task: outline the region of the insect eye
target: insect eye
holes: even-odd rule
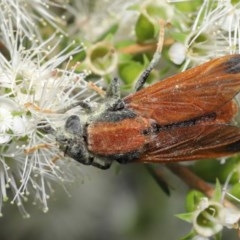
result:
[[[70,116],[67,120],[65,124],[65,127],[66,131],[72,134],[81,134],[82,130],[79,117],[75,115],[71,115],[73,116]]]

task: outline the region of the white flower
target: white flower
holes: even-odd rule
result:
[[[194,65],[198,65],[203,62],[206,62],[207,60],[228,54],[236,53],[240,53],[240,46],[239,42],[240,32],[239,23],[240,25],[240,3],[232,4],[231,1],[216,1],[214,5],[208,0],[204,0],[204,1],[197,13],[191,31],[186,40],[186,45],[188,49],[187,61],[186,61],[184,69],[187,68],[189,64]]]
[[[209,238],[207,237],[205,237],[197,235],[195,236],[190,240],[209,240]]]
[[[65,8],[67,1],[61,0],[57,1],[45,0],[0,0],[1,11],[0,12],[0,23],[4,21],[8,21],[12,22],[13,26],[18,27],[18,30],[22,31],[28,38],[33,39],[37,37],[39,41],[41,39],[39,31],[37,24],[41,23],[44,27],[48,23],[58,30],[58,31],[62,31],[59,25],[64,25],[64,17],[58,16],[52,11],[51,12],[50,7],[61,8]]]
[[[81,36],[82,37],[93,42],[112,27],[118,25],[118,34],[116,34],[118,38],[124,38],[128,35],[132,35],[133,30],[134,22],[137,16],[136,12],[129,10],[130,7],[141,2],[140,0],[124,1],[125,0],[102,1],[94,1],[94,2],[83,0],[72,0],[72,6],[68,5],[67,7],[69,12],[71,12],[74,17],[75,22],[68,27],[68,33],[82,33]]]
[[[170,47],[169,52],[169,57],[172,62],[178,65],[182,64],[185,59],[186,55],[186,47],[181,43],[177,42],[175,43]]]
[[[223,219],[222,220],[223,225],[227,227],[228,228],[236,228],[237,225],[238,227],[238,223],[240,219],[240,211],[236,209],[226,208],[225,210],[225,214]]]
[[[15,116],[14,118],[13,116],[12,123],[12,130],[15,135],[22,135],[26,132],[27,118],[24,116]]]
[[[237,228],[240,217],[240,211],[236,208],[228,208],[226,207],[221,203],[203,198],[200,202],[197,209],[193,215],[193,227],[197,234],[205,238],[208,238],[213,236],[219,232],[225,227],[230,228]]]
[[[48,123],[53,127],[62,126],[67,114],[58,111],[62,109],[66,109],[72,104],[82,99],[90,99],[96,96],[96,93],[89,95],[88,83],[84,81],[85,74],[77,74],[74,72],[75,68],[68,70],[68,63],[71,59],[71,56],[81,51],[81,46],[75,47],[73,43],[54,56],[53,54],[62,38],[56,41],[53,35],[50,39],[36,47],[35,43],[29,50],[24,48],[21,32],[15,31],[10,27],[6,21],[1,24],[1,31],[3,34],[3,42],[9,51],[10,61],[0,54],[0,70],[1,74],[0,83],[0,140],[1,144],[0,165],[0,210],[1,212],[2,203],[8,199],[9,188],[14,196],[11,202],[16,203],[22,213],[26,217],[30,216],[25,210],[22,202],[29,198],[42,205],[43,212],[48,210],[47,201],[52,190],[51,184],[54,182],[60,184],[72,182],[74,178],[73,172],[68,172],[69,167],[69,163],[59,160],[65,158],[59,150],[56,144],[53,136],[44,134],[40,131],[38,124],[44,121]],[[65,62],[67,64],[65,70],[57,67]],[[70,52],[69,48],[74,48]]]
[[[197,211],[195,212],[193,220],[193,227],[194,229],[197,233],[199,235],[207,238],[212,236],[219,232],[223,229],[223,225],[220,220],[221,219],[222,219],[224,214],[223,207],[220,203],[209,201],[206,202],[206,198],[203,198],[203,199],[200,203]]]
[[[11,129],[13,116],[12,115],[10,111],[9,110],[2,107],[0,107],[0,133],[4,133],[8,130]]]

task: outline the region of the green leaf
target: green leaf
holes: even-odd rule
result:
[[[240,183],[239,182],[235,184],[234,184],[230,190],[230,194],[232,194],[235,198],[236,196],[236,200],[239,204],[240,194]],[[234,201],[234,198],[231,198],[231,201],[233,199]]]
[[[149,60],[147,56],[145,55],[143,55],[143,62],[144,66],[148,66],[149,64]]]
[[[107,36],[111,36],[114,35],[117,31],[119,27],[119,24],[115,23],[117,24],[114,24],[107,29],[102,35],[100,35],[96,41],[97,42],[105,40],[109,37]]]
[[[213,194],[212,200],[218,202],[222,201],[221,200],[222,194],[222,187],[218,179],[216,179],[216,185],[215,190]]]
[[[239,3],[239,0],[231,0],[231,3],[234,5]]]
[[[132,84],[137,78],[143,70],[145,68],[140,63],[133,61],[129,61],[127,62],[126,62],[119,64],[119,74],[121,78],[124,82],[126,84]]]
[[[196,232],[193,230],[191,231],[186,235],[183,237],[182,236],[180,240],[191,240],[196,236]]]
[[[217,233],[214,237],[214,240],[222,240],[222,232]]]
[[[180,219],[189,223],[192,223],[193,215],[193,213],[183,213],[175,215],[176,217]]]
[[[191,168],[195,173],[206,181],[210,182],[215,183],[217,177],[219,179],[220,183],[224,183],[233,170],[238,168],[239,162],[239,157],[233,157],[226,159],[226,160],[224,164],[222,163],[218,160],[205,160],[197,161]],[[235,172],[232,176],[230,183],[235,183],[239,181],[239,176],[237,172]]]
[[[171,32],[170,35],[172,38],[178,42],[180,42],[184,43],[185,40],[188,35],[186,34],[188,33],[176,32]]]
[[[206,181],[211,182],[215,182],[216,178],[216,176],[220,167],[220,165],[219,161],[215,160],[203,160],[195,162],[195,164],[191,166],[191,168],[198,176],[202,178]]]
[[[197,10],[198,10],[198,9],[202,4],[202,0],[191,0],[193,1],[188,2],[190,1],[184,2],[174,3],[175,6],[179,11],[184,12],[193,12]]]
[[[205,197],[205,196],[202,192],[195,190],[190,191],[187,195],[186,200],[186,208],[187,212],[191,212],[195,211],[200,202],[203,197]]]
[[[154,25],[149,18],[144,14],[140,14],[140,15],[136,23],[135,28],[135,32],[137,39],[138,42],[144,42],[150,39],[153,39],[155,35],[155,30]]]
[[[239,168],[240,160],[239,156],[233,156],[235,157],[227,158],[225,163],[220,165],[222,166],[221,167],[219,173],[219,177],[218,177],[221,183],[225,182],[228,179],[230,174],[232,174],[232,177],[231,176],[230,183],[233,184],[239,182],[239,173],[236,171],[235,170]],[[234,171],[233,175],[232,173]]]
[[[151,4],[147,6],[146,9],[147,13],[152,17],[157,17],[158,19],[162,18],[160,19],[167,19],[167,15],[168,15],[166,11],[166,7],[161,7],[157,5],[153,5]]]

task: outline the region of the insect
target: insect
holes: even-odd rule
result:
[[[68,117],[63,128],[51,131],[55,136],[61,150],[68,156],[85,165],[91,165],[103,169],[109,168],[114,160],[120,163],[140,162],[153,163],[194,160],[219,157],[233,154],[240,151],[240,128],[230,124],[237,111],[237,106],[233,98],[240,90],[240,55],[236,54],[215,59],[199,66],[173,76],[145,88],[142,87],[153,67],[146,69],[136,84],[136,92],[122,98],[120,97],[119,82],[117,78],[113,80],[107,91],[106,98],[99,106],[98,111],[93,111],[87,103],[80,103],[86,112],[83,116],[75,115]]]

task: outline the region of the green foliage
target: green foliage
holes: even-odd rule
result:
[[[194,231],[190,231],[189,233],[180,239],[181,240],[191,240],[196,236],[196,232]]]
[[[240,183],[238,182],[234,184],[233,185],[230,189],[229,192],[233,197],[230,198],[230,200],[234,201],[234,200],[238,203],[239,203],[240,195]]]
[[[155,30],[153,22],[151,21],[149,17],[144,14],[140,14],[140,16],[139,16],[135,26],[135,31],[137,39],[137,41],[141,42],[145,42],[146,41],[154,38],[155,34]]]
[[[192,190],[189,192],[188,193],[186,197],[186,208],[187,212],[191,212],[195,211],[201,200],[205,195],[201,192],[196,190]]]
[[[202,0],[192,0],[192,2],[191,0],[189,4],[189,1],[177,3],[174,3],[174,5],[176,8],[177,9],[180,11],[185,12],[193,12],[197,10],[202,3]]]
[[[183,213],[181,214],[177,214],[176,217],[178,217],[178,218],[187,222],[191,223],[193,218],[193,213]]]
[[[143,66],[139,63],[134,61],[130,61],[123,63],[119,64],[119,75],[124,82],[124,83],[128,85],[133,83],[134,80],[137,79],[137,78],[143,70]]]
[[[224,183],[227,179],[230,173],[231,175],[233,171],[238,168],[239,164],[239,158],[237,157],[226,158],[225,164],[218,160],[203,160],[195,162],[195,163],[191,168],[195,173],[206,181],[214,183],[218,178],[220,182],[220,183]],[[230,183],[235,183],[239,181],[239,174],[236,172],[234,172],[231,178]]]
[[[220,202],[222,199],[222,187],[219,181],[218,180],[217,178],[216,183],[216,184],[214,192],[212,199],[213,201]]]

